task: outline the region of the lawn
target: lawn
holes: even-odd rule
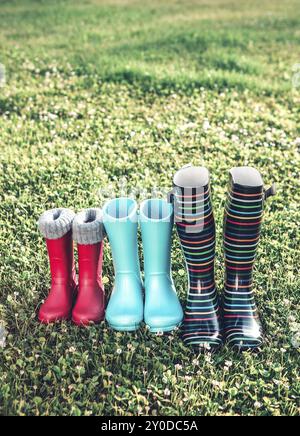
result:
[[[299,276],[300,254],[300,178],[300,51],[300,9],[298,0],[164,0],[6,0],[0,0],[0,62],[6,69],[0,92],[0,324],[8,333],[0,348],[0,415],[138,415],[300,415],[300,280]],[[267,185],[277,182],[279,193],[266,204],[263,232],[255,268],[255,291],[265,333],[265,346],[260,354],[237,354],[227,347],[214,355],[196,355],[184,346],[178,331],[170,336],[153,336],[144,327],[134,334],[113,332],[104,324],[82,330],[68,323],[44,326],[37,322],[36,311],[47,294],[49,275],[45,245],[35,223],[45,209],[61,205],[78,210],[85,207],[101,206],[109,195],[120,195],[120,183],[126,179],[128,190],[169,189],[174,171],[189,162],[207,166],[211,172],[214,208],[218,231],[216,270],[218,289],[222,293],[224,274],[222,246],[222,220],[229,168],[246,163],[260,170]],[[172,274],[183,305],[186,297],[187,279],[177,236],[174,231]],[[104,279],[107,293],[111,291],[114,277],[110,249],[105,243]]]

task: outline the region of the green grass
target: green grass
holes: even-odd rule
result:
[[[0,91],[0,320],[8,332],[6,347],[0,349],[0,414],[135,415],[139,414],[178,415],[299,415],[300,384],[299,371],[299,340],[300,184],[300,93],[291,87],[293,65],[300,62],[299,1],[260,0],[248,1],[229,0],[143,1],[127,0],[43,1],[33,0],[5,1],[0,2],[0,63],[6,66],[6,84]],[[238,355],[226,348],[214,356],[197,356],[185,348],[178,333],[168,337],[153,336],[143,328],[135,334],[114,333],[105,325],[81,330],[67,323],[45,327],[37,324],[36,311],[47,292],[49,276],[45,247],[36,225],[39,216],[47,207],[64,206],[76,209],[103,204],[106,197],[103,188],[111,187],[117,196],[119,181],[126,177],[129,189],[138,187],[149,190],[157,185],[162,190],[170,187],[173,172],[187,162],[207,165],[212,175],[213,199],[218,230],[217,283],[221,293],[223,284],[222,221],[228,171],[233,166],[247,163],[262,171],[266,184],[278,182],[278,195],[266,204],[263,232],[255,269],[255,290],[265,332],[265,346],[261,354]],[[175,235],[173,255],[173,272],[180,299],[185,302],[187,284],[182,255]],[[110,250],[106,245],[104,271],[107,293],[113,287],[113,271]],[[209,121],[209,129],[203,129],[205,121]]]

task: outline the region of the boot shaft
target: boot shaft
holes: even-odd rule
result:
[[[51,275],[53,283],[69,284],[71,278],[75,278],[75,273],[73,249],[72,230],[72,223],[75,215],[74,212],[68,209],[60,208],[49,210],[43,213],[39,219],[38,226],[46,241],[50,266]]]
[[[46,242],[49,260],[52,283],[59,284],[68,284],[73,277],[75,273],[73,247],[72,232],[70,231],[61,238],[57,239],[47,239]]]
[[[146,277],[151,274],[165,274],[170,275],[171,255],[171,242],[173,223],[173,207],[164,200],[156,199],[143,201],[140,208],[140,219],[142,235],[144,258],[144,271]]]
[[[214,272],[215,252],[215,225],[213,211],[211,205],[209,185],[206,185],[201,194],[184,195],[182,191],[175,193],[176,215],[176,219],[181,221],[176,223],[178,234],[186,262],[189,278],[189,288],[187,310],[188,319],[195,317],[198,319],[201,312],[201,318],[208,318],[216,316],[211,306],[217,305],[216,297]],[[194,221],[194,215],[190,211],[191,206],[199,210],[199,204],[201,212],[196,212]],[[187,209],[189,212],[186,214]]]
[[[253,267],[257,251],[260,235],[263,212],[264,195],[263,182],[259,173],[255,169],[246,167],[232,169],[230,173],[230,180],[224,218],[224,246],[226,270],[226,290],[231,293],[233,289],[246,294],[251,291]]]
[[[215,237],[215,224],[211,200],[209,178],[208,172],[205,168],[189,167],[184,170],[184,177],[179,178],[178,176],[173,179],[183,186],[176,186],[174,190],[174,211],[177,230],[185,258],[189,275],[190,286],[190,290],[196,293],[213,288],[214,282]],[[191,169],[192,176],[187,180],[184,179]]]
[[[138,227],[137,204],[134,200],[127,198],[118,198],[107,202],[103,209],[103,221],[106,233],[107,233],[112,251],[115,273],[133,272],[139,276],[140,274],[140,266],[138,252],[138,239],[137,237]]]
[[[79,289],[83,286],[87,286],[97,282],[102,287],[102,275],[103,253],[103,241],[95,244],[89,245],[82,245],[78,244],[78,256],[79,278]]]

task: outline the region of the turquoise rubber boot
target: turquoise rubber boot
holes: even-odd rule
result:
[[[183,311],[176,292],[171,275],[171,240],[173,224],[173,206],[164,200],[156,199],[143,201],[140,208],[140,221],[141,225],[144,256],[145,286],[145,298],[144,319],[151,332],[170,332],[180,325],[183,319]]]
[[[114,264],[115,274],[115,282],[111,297],[106,312],[106,320],[113,329],[120,331],[133,331],[138,329],[143,319],[143,290],[138,253],[137,234],[138,227],[137,204],[134,200],[127,198],[117,198],[105,204],[103,211],[103,223],[110,242]]]

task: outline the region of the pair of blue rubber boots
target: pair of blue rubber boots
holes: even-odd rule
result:
[[[115,282],[111,297],[106,312],[106,320],[113,329],[120,331],[133,331],[139,328],[143,320],[152,333],[165,332],[170,332],[180,325],[183,319],[183,311],[174,286],[171,273],[171,241],[174,218],[173,213],[173,206],[164,200],[158,199],[145,200],[140,206],[140,211],[135,200],[127,198],[117,198],[106,203],[103,209],[103,222],[111,247],[115,272]],[[141,228],[144,259],[144,284],[141,276],[138,249],[138,229],[139,223]]]

